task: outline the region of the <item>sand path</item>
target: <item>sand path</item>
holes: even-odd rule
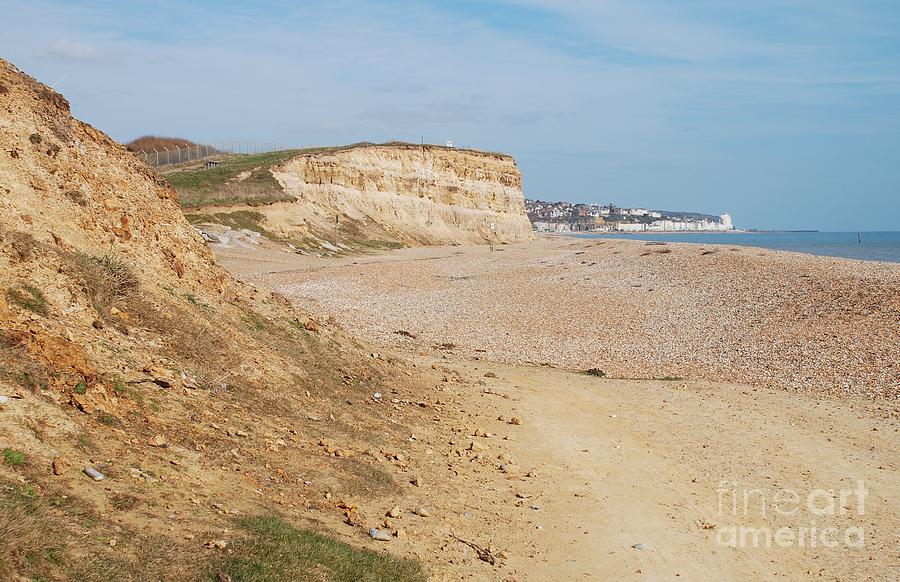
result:
[[[535,478],[519,480],[502,474],[474,489],[469,484],[457,491],[449,507],[462,501],[492,517],[484,522],[450,521],[453,528],[490,541],[511,554],[505,568],[493,571],[474,560],[467,564],[479,579],[564,580],[591,579],[709,580],[802,579],[822,575],[828,579],[885,580],[896,574],[900,562],[896,542],[900,531],[897,422],[885,419],[872,403],[823,400],[776,391],[710,383],[605,380],[556,369],[459,361],[448,366],[473,379],[490,370],[498,377],[463,389],[458,400],[475,424],[499,436],[485,440],[491,453],[505,452],[522,471],[534,471]],[[836,527],[841,542],[836,548],[800,547],[799,543],[754,547],[751,535],[743,548],[726,547],[731,526],[800,530],[814,524],[819,528]],[[866,484],[865,514],[859,516],[854,496],[845,497],[846,515],[818,516],[801,506],[794,516],[779,515],[771,504],[777,492],[788,487],[805,499],[816,490],[833,491],[838,502],[841,489],[854,489],[860,479]],[[866,546],[857,550],[844,545],[842,535],[849,527],[863,527]],[[447,579],[469,572],[461,563],[440,566],[450,572]],[[519,416],[523,425],[514,427],[495,419]],[[754,491],[747,513],[742,509],[744,491]],[[739,497],[736,515],[730,507],[735,493]],[[829,505],[824,497],[815,500],[822,507]],[[720,494],[720,481],[730,482]],[[761,499],[768,503],[762,516]]]

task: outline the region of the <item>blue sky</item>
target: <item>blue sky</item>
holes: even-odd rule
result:
[[[900,2],[884,0],[494,0],[259,2],[90,1],[0,0],[4,21],[0,55],[68,96],[75,114],[123,142],[146,133],[181,136],[200,141],[241,136],[304,146],[390,140],[444,142],[511,153],[519,163],[528,197],[733,214],[739,227],[900,230]]]

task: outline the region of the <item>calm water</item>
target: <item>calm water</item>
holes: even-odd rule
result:
[[[799,252],[818,255],[877,261],[900,262],[900,232],[859,232],[861,242],[858,241],[856,232],[816,232],[682,233],[589,234],[575,235],[589,238],[610,237],[654,241],[751,246],[772,249]]]

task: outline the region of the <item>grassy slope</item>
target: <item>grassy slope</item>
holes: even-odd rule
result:
[[[123,262],[62,251],[23,235],[16,238],[0,231],[0,254],[16,255],[9,242],[22,243],[18,261],[55,261],[59,277],[70,279],[71,288],[83,289],[103,329],[149,337],[168,346],[160,352],[178,370],[191,372],[203,388],[161,392],[149,384],[124,384],[114,371],[97,370],[95,381],[82,380],[70,390],[76,395],[92,394],[103,383],[111,383],[118,399],[108,412],[83,412],[34,395],[44,391],[57,391],[64,402],[69,389],[54,383],[73,371],[74,356],[53,350],[53,357],[34,358],[21,341],[27,335],[7,329],[8,323],[0,320],[0,394],[23,393],[27,407],[17,401],[0,418],[0,540],[0,579],[53,580],[214,580],[231,571],[232,580],[421,580],[419,565],[374,554],[297,527],[297,512],[276,519],[254,502],[241,507],[242,523],[210,514],[188,500],[197,483],[182,473],[199,465],[208,477],[201,488],[234,508],[247,501],[245,478],[267,483],[270,499],[299,494],[296,479],[273,482],[266,460],[272,457],[256,432],[241,438],[241,474],[217,471],[236,444],[205,423],[185,422],[188,417],[257,428],[260,436],[292,424],[313,400],[294,398],[308,389],[317,390],[317,406],[327,410],[348,398],[371,393],[386,372],[358,356],[344,358],[349,342],[324,329],[311,333],[292,311],[282,310],[274,299],[209,305],[189,293],[165,286],[163,295],[155,295],[150,285],[140,284]],[[370,461],[300,453],[278,458],[285,475],[317,474],[317,484],[340,496],[372,498],[397,492],[392,476]],[[401,434],[398,427],[367,418],[353,421],[352,431],[339,421],[318,429],[349,443],[348,430],[362,450]],[[253,352],[254,345],[267,347],[257,357],[277,358],[294,373],[289,381],[243,375],[238,352]],[[33,287],[11,301],[12,308],[50,321],[59,314],[41,290]],[[147,441],[151,431],[166,435],[184,451],[204,451],[189,462],[172,463],[176,450],[121,445]],[[168,511],[191,517],[183,524],[197,536],[190,541],[166,530]],[[102,459],[107,480],[98,486],[78,472],[88,459]],[[65,477],[52,476],[49,448],[73,462]],[[202,548],[204,541],[222,538],[222,528],[236,529],[226,551]],[[122,365],[149,359],[147,352],[121,352]],[[152,485],[128,476],[135,466],[157,479]],[[15,421],[16,410],[26,410],[35,420]],[[130,315],[125,323],[112,315],[112,306]],[[71,417],[77,423],[57,434],[55,427],[66,426]],[[314,383],[301,372],[317,369]],[[214,385],[227,377],[228,387]],[[374,428],[361,432],[356,423]]]
[[[104,581],[133,579],[210,580],[230,579],[235,582],[324,581],[342,582],[383,580],[417,582],[426,579],[421,566],[416,562],[353,547],[316,532],[296,528],[280,517],[270,515],[243,518],[233,522],[239,532],[227,552],[209,552],[198,554],[194,548],[162,536],[115,526],[77,498],[54,491],[39,491],[34,486],[0,482],[0,576],[4,579],[14,573],[34,581],[57,579]],[[109,540],[122,539],[124,548],[111,547]]]
[[[212,168],[199,168],[176,171],[165,176],[179,194],[179,199],[183,208],[190,209],[204,206],[241,204],[260,205],[294,199],[284,193],[268,169],[274,164],[283,162],[306,150],[286,150],[286,151],[249,155],[229,155],[222,158],[219,166]],[[237,181],[238,175],[249,170],[250,175],[242,181]]]

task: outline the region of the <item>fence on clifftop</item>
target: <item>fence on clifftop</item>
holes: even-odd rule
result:
[[[201,144],[167,147],[161,149],[145,150],[136,151],[135,154],[148,164],[155,167],[183,163],[210,158],[224,154],[258,154],[282,151],[292,148],[283,144],[263,141],[235,139],[213,141],[205,144]]]

